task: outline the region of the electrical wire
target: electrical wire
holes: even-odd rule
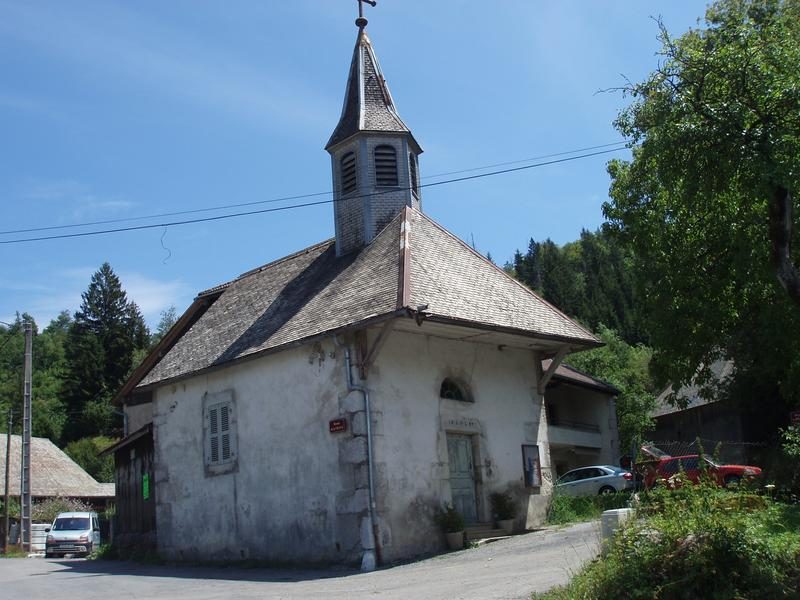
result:
[[[108,229],[75,233],[23,238],[11,240],[0,240],[0,245],[4,245],[40,241],[83,237],[182,225],[223,220],[232,218],[292,210],[296,209],[333,203],[341,200],[330,199],[278,207],[191,219]],[[601,150],[589,153],[521,166],[468,176],[423,184],[418,187],[432,187],[505,174],[601,155],[626,149],[624,145],[623,147]],[[397,189],[383,191],[345,198],[345,200],[378,196],[389,193],[396,193]],[[253,204],[263,203],[267,201],[250,203]],[[315,195],[329,194],[326,192]]]
[[[208,212],[295,200],[332,195],[334,191],[325,191],[263,200],[170,212],[132,217],[127,217],[70,224],[37,227],[0,231],[0,235],[8,235],[46,231],[50,231],[120,223]],[[615,146],[625,147],[626,142],[620,141],[612,143],[598,145],[523,159],[448,172],[424,176],[421,180],[432,179],[452,175],[489,169],[497,167],[524,163],[549,158]]]

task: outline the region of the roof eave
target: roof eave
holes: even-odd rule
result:
[[[326,338],[382,323],[388,320],[407,315],[407,310],[404,308],[372,316],[353,323],[305,337],[239,357],[217,364],[212,365],[176,376],[167,378],[136,387],[136,392],[143,392],[153,390],[159,387],[229,367],[246,361],[253,360],[289,349],[305,345]]]
[[[456,325],[468,328],[501,333],[534,339],[553,342],[560,345],[567,345],[570,352],[601,347],[606,344],[596,339],[586,339],[542,333],[537,331],[504,326],[488,323],[473,321],[456,317],[435,314],[424,311],[418,311],[409,307],[408,311],[411,316],[419,314],[423,321],[429,321],[442,324]]]
[[[133,372],[111,401],[113,405],[120,406],[144,378],[168,352],[214,301],[224,292],[225,288],[221,288],[213,293],[207,292],[196,297],[194,301]]]

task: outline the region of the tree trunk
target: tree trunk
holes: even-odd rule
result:
[[[778,280],[789,296],[796,304],[800,305],[800,269],[793,263],[791,250],[793,227],[793,208],[791,191],[779,185],[774,188],[768,207],[769,219],[769,236],[771,244],[770,259]]]

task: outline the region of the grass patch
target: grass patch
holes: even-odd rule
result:
[[[22,550],[17,546],[9,545],[7,554],[0,552],[0,558],[25,558],[28,556],[28,552]]]
[[[588,496],[553,495],[547,517],[547,523],[553,525],[562,525],[599,519],[602,512],[613,509],[624,508],[628,506],[631,497],[629,493],[620,492],[615,494]]]
[[[717,600],[760,598],[767,600],[799,597],[800,584],[800,507],[781,504],[744,490],[732,491],[704,484],[672,490],[663,489],[643,495],[637,518],[618,532],[606,555],[594,561],[574,577],[570,584],[532,597],[538,600],[604,600],[608,598],[678,600],[699,598]]]

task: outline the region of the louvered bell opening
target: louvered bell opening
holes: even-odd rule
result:
[[[419,182],[418,178],[416,157],[412,154],[409,154],[409,160],[412,192],[413,192],[415,196],[419,197]]]
[[[356,164],[356,160],[355,153],[351,152],[344,155],[341,159],[341,186],[343,194],[348,194],[356,191],[357,187]]]
[[[393,146],[382,145],[375,148],[374,155],[377,186],[398,186],[397,158],[396,151]]]

